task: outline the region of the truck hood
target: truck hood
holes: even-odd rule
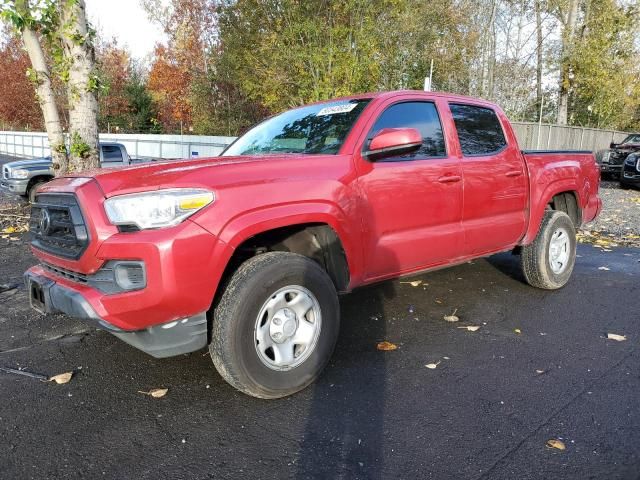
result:
[[[47,168],[51,166],[51,157],[44,157],[42,158],[23,160],[14,161],[5,163],[8,168],[13,169],[33,167],[37,167],[42,166],[43,168]]]
[[[276,178],[287,176],[289,170],[285,165],[295,164],[294,171],[305,165],[304,155],[294,154],[279,154],[275,155],[224,157],[217,157],[192,160],[177,160],[137,165],[114,169],[97,169],[83,172],[70,176],[75,177],[91,177],[97,181],[106,197],[117,195],[162,189],[186,187],[193,188],[214,188],[226,185],[258,181],[263,182],[272,181]],[[319,160],[325,155],[311,155],[315,159]]]

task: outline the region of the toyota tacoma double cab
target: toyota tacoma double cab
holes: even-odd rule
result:
[[[509,250],[519,253],[526,281],[539,289],[557,289],[568,283],[576,257],[576,228],[600,213],[599,170],[591,152],[559,151],[524,152],[519,149],[513,129],[502,110],[492,103],[462,96],[418,91],[398,91],[354,96],[296,108],[267,119],[236,140],[220,157],[91,171],[55,179],[39,188],[31,213],[32,250],[41,263],[25,272],[32,307],[41,312],[59,312],[88,321],[155,357],[170,357],[209,347],[216,370],[235,388],[259,398],[278,398],[297,392],[314,381],[328,362],[338,337],[340,318],[338,295],[364,285],[459,263]]]

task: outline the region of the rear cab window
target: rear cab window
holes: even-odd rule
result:
[[[493,109],[474,105],[460,104],[453,103],[449,105],[457,132],[463,156],[484,156],[498,153],[507,147],[507,143],[505,135],[497,115]]]
[[[366,148],[376,134],[386,128],[414,128],[421,133],[423,140],[422,146],[414,152],[385,158],[381,162],[415,160],[431,158],[442,158],[447,156],[444,135],[439,115],[435,103],[428,101],[405,101],[390,106],[382,112],[367,136]]]
[[[111,165],[114,166],[123,164],[123,157],[122,152],[120,147],[115,145],[101,145],[102,153],[102,160],[103,164]]]

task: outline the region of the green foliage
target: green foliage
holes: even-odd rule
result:
[[[588,15],[585,11],[584,32],[577,40],[572,52],[573,82],[574,88],[571,93],[570,116],[572,123],[603,128],[618,128],[622,129],[638,127],[637,109],[640,104],[640,65],[638,61],[638,47],[634,45],[640,19],[638,15],[638,5],[624,6],[619,4],[614,0],[590,0]]]
[[[72,156],[76,158],[80,158],[84,159],[89,157],[91,153],[91,147],[87,143],[82,140],[82,138],[78,132],[73,132],[71,135],[70,152]]]

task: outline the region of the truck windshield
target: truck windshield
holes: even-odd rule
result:
[[[636,144],[640,143],[640,134],[633,134],[635,135],[630,135],[624,139],[621,143],[622,145],[627,144]]]
[[[254,127],[242,136],[223,152],[222,156],[249,155],[258,155],[274,153],[337,154],[345,139],[357,119],[370,100],[366,99],[356,99],[331,102],[299,108],[287,111],[270,118]]]

